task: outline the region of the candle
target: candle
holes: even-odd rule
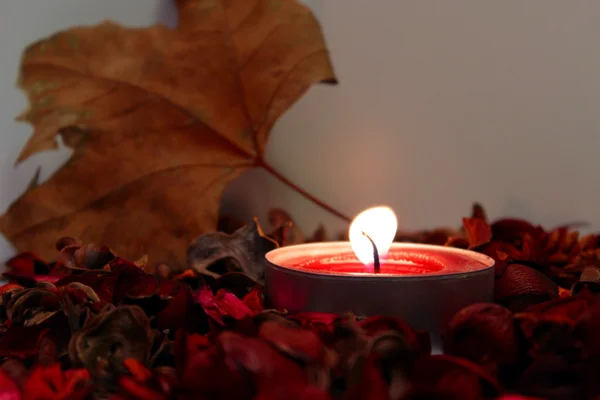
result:
[[[399,243],[392,243],[397,227],[396,215],[387,207],[376,207],[367,210],[358,215],[350,226],[349,234],[350,242],[335,242],[315,243],[284,247],[272,251],[266,254],[267,266],[265,270],[266,294],[275,307],[293,312],[310,311],[339,313],[352,312],[358,315],[388,315],[402,318],[416,328],[428,330],[436,343],[444,326],[458,310],[473,303],[491,301],[493,297],[493,260],[485,255],[470,251],[440,246]]]

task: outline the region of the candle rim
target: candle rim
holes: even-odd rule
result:
[[[306,269],[298,269],[283,265],[278,257],[282,257],[286,253],[302,250],[302,248],[316,249],[351,250],[351,246],[350,242],[344,241],[333,241],[331,242],[307,243],[287,246],[278,248],[270,251],[265,255],[265,260],[271,267],[291,273],[301,275],[305,275],[356,280],[371,280],[375,279],[396,280],[448,279],[459,279],[465,276],[472,276],[480,273],[484,274],[490,269],[494,268],[495,262],[492,258],[484,254],[469,250],[436,245],[412,243],[393,242],[390,248],[391,253],[394,249],[409,250],[419,250],[440,251],[473,259],[477,263],[472,270],[464,271],[452,271],[425,273],[413,275],[409,275],[389,274],[385,273],[375,274],[371,272],[343,273],[339,273],[328,271],[327,273]]]

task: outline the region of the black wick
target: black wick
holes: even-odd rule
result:
[[[380,262],[378,250],[374,242],[370,236],[363,231],[362,233],[371,243],[373,247],[374,267],[374,271],[376,274],[380,273]]]

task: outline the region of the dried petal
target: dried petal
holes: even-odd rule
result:
[[[108,269],[109,262],[116,258],[107,246],[97,247],[92,244],[85,245],[81,244],[73,244],[62,248],[59,255],[59,261],[68,268],[78,270],[97,270]]]
[[[212,293],[211,289],[205,287],[200,289],[195,295],[195,301],[202,305],[204,310],[213,320],[222,325],[226,325],[226,318],[231,318],[239,320],[249,317],[252,317],[254,314],[250,308],[233,294],[223,289],[219,290],[216,296]]]
[[[541,272],[525,265],[517,264],[511,264],[506,269],[501,278],[496,280],[495,285],[495,300],[509,309],[514,312],[521,311],[531,305],[541,303],[558,297],[558,287],[545,275]]]
[[[288,212],[279,208],[269,210],[268,215],[268,220],[272,230],[276,233],[271,235],[280,246],[285,246],[303,243],[306,241],[303,233],[291,217]]]

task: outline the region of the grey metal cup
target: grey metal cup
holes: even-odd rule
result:
[[[266,256],[267,263],[265,272],[266,294],[275,308],[287,310],[291,313],[306,311],[335,313],[340,314],[350,312],[361,316],[384,315],[402,318],[416,329],[429,331],[433,342],[438,342],[439,336],[452,316],[463,307],[480,302],[489,302],[493,300],[494,271],[494,260],[487,256],[471,251],[440,246],[414,244],[394,243],[389,251],[398,250],[412,252],[437,252],[458,255],[467,260],[466,271],[458,273],[445,273],[417,275],[375,275],[327,274],[295,269],[285,265],[300,254],[310,257],[320,258],[351,251],[350,242],[326,242],[283,247],[269,252]]]

